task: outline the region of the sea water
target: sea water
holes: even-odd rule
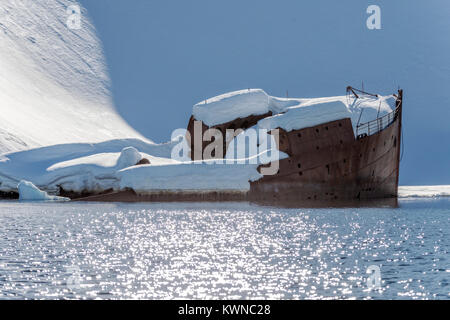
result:
[[[247,203],[138,203],[133,204],[69,203],[34,203],[0,202],[0,299],[42,298],[47,299],[75,298],[138,299],[142,298],[163,299],[183,298],[190,299],[342,299],[450,299],[450,198],[435,199],[403,199],[397,208],[288,209],[260,206]]]

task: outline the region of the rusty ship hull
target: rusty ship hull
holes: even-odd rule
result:
[[[400,118],[387,128],[373,135],[355,139],[349,118],[309,128],[282,134],[280,138],[280,150],[290,154],[289,158],[280,160],[278,174],[271,176],[265,176],[261,179],[251,183],[249,198],[253,200],[267,200],[268,196],[275,200],[311,200],[324,201],[396,197],[398,186],[400,143]]]
[[[361,134],[355,133],[350,118],[333,121],[315,126],[287,132],[280,128],[278,149],[286,153],[289,157],[279,161],[279,170],[277,174],[265,176],[259,180],[250,183],[250,190],[245,196],[246,200],[262,203],[294,203],[312,205],[318,204],[329,205],[335,203],[349,203],[373,199],[392,199],[397,197],[398,188],[401,139],[402,107],[402,90],[398,91],[395,110],[389,114],[364,124],[358,125],[358,129],[366,132]],[[251,116],[210,127],[203,124],[199,133],[203,135],[206,130],[213,128],[225,133],[227,129],[245,129],[254,125],[261,119],[272,114],[267,114],[259,116]],[[195,120],[192,116],[187,127],[192,138],[190,142],[192,160],[200,160],[205,144],[201,145],[201,149],[196,150],[194,126]]]
[[[334,201],[361,200],[387,198],[396,198],[398,190],[400,154],[401,150],[402,96],[402,91],[398,92],[396,108],[391,114],[359,126],[368,129],[367,133],[361,134],[356,137],[350,119],[343,119],[303,129],[280,133],[279,149],[288,154],[289,158],[279,161],[279,172],[272,176],[265,176],[261,179],[251,183],[249,199],[255,201],[294,201],[330,203]]]

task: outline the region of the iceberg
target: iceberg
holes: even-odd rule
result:
[[[18,185],[19,200],[22,201],[70,201],[70,199],[65,197],[55,196],[50,195],[46,192],[42,191],[38,188],[31,182],[22,180]]]

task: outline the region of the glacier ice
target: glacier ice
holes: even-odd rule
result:
[[[69,201],[70,199],[68,198],[50,195],[46,192],[42,191],[38,188],[32,183],[28,181],[22,180],[18,185],[19,200],[22,201]]]

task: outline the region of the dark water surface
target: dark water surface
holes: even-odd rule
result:
[[[0,202],[0,298],[43,298],[47,299],[74,298],[185,298],[302,299],[306,298],[407,299],[450,299],[450,198],[436,199],[405,199],[400,201],[399,208],[319,209],[282,209],[258,206],[245,203],[184,203],[118,204],[32,203]],[[380,268],[380,287],[374,287],[374,274],[368,284],[367,268]]]

